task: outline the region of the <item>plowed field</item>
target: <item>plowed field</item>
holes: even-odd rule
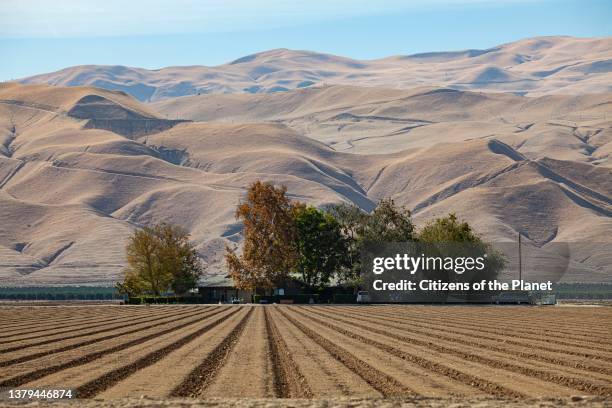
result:
[[[0,307],[0,388],[43,389],[74,389],[78,397],[104,399],[146,396],[152,398],[275,398],[328,399],[344,397],[359,398],[485,398],[523,400],[546,397],[562,398],[578,395],[612,398],[612,307],[454,307],[432,306],[299,306],[295,305],[237,306],[101,306],[74,307]]]

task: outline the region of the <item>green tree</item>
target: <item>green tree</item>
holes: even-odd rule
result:
[[[126,270],[124,276],[123,282],[116,282],[115,287],[120,294],[130,296],[128,297],[136,296],[143,293],[145,290],[145,288],[142,280],[136,272],[132,270]]]
[[[418,235],[419,241],[430,243],[453,242],[471,242],[473,243],[482,242],[480,237],[475,233],[470,225],[466,222],[460,222],[455,214],[452,213],[445,217],[438,218],[428,223],[419,231]]]
[[[161,250],[161,243],[156,233],[156,228],[146,227],[140,230],[136,230],[128,242],[126,249],[128,266],[125,271],[126,283],[130,282],[130,287],[133,289],[139,288],[142,292],[148,292],[159,295],[167,289],[172,279],[172,275],[169,270],[164,268],[160,258]]]
[[[180,266],[173,275],[173,279],[171,285],[173,292],[179,295],[185,295],[191,290],[196,288],[199,280],[203,273],[203,268],[196,250],[193,248],[185,247],[182,251]]]
[[[349,287],[357,288],[361,282],[360,275],[361,270],[360,255],[363,231],[369,215],[354,204],[342,203],[329,206],[328,211],[335,219],[338,223],[345,242],[346,250],[346,258],[337,273],[338,280]]]
[[[355,205],[344,203],[330,206],[329,211],[340,225],[341,231],[347,242],[347,262],[340,272],[339,276],[340,280],[349,286],[356,288],[362,283],[361,275],[361,253],[365,244],[372,243],[403,242],[416,240],[410,211],[404,207],[396,205],[393,199],[381,199],[372,212],[368,214]]]
[[[341,203],[337,204],[334,204],[328,207],[327,211],[334,217],[339,224],[343,235],[352,241],[357,241],[362,233],[363,228],[369,215],[356,205],[347,203]]]
[[[411,219],[411,213],[406,207],[396,205],[393,199],[382,199],[370,215],[365,218],[365,222],[362,228],[361,239],[366,242],[378,243],[393,242],[405,242],[415,240],[414,231],[414,226]]]
[[[196,286],[197,282],[203,271],[201,263],[193,245],[189,240],[189,233],[181,227],[163,223],[134,231],[133,235],[129,238],[126,250],[128,265],[124,272],[124,281],[116,286],[121,293],[132,295],[144,293],[159,295],[171,288],[178,294],[184,294]]]
[[[236,212],[236,218],[242,221],[244,226],[244,242],[241,255],[231,248],[227,246],[225,256],[230,275],[238,288],[254,290],[258,288],[270,289],[280,285],[287,279],[290,271],[294,268],[297,257],[296,241],[297,233],[293,218],[294,206],[286,195],[286,186],[277,188],[272,184],[258,181],[250,185],[247,194],[246,200],[238,205]]]
[[[332,215],[311,206],[296,206],[294,213],[294,220],[297,230],[297,249],[298,255],[295,270],[301,277],[302,282],[310,288],[320,287],[329,283],[330,279],[337,270],[347,262],[347,240],[342,236],[340,225]]]
[[[472,281],[484,279],[495,279],[499,273],[504,268],[506,261],[504,255],[496,250],[489,244],[483,241],[482,239],[467,222],[459,220],[455,214],[451,212],[448,216],[434,219],[425,225],[418,233],[418,240],[425,244],[439,244],[435,246],[446,256],[456,257],[470,255],[479,256],[486,253],[485,269],[471,276]]]
[[[178,295],[184,295],[196,287],[199,279],[204,271],[196,250],[194,246],[189,239],[189,234],[183,227],[166,224],[161,224],[154,229],[161,243],[160,250],[160,259],[165,270],[169,271],[172,277],[170,284],[172,291]]]

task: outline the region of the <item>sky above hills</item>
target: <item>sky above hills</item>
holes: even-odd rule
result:
[[[0,66],[0,80],[8,80],[81,64],[116,64],[142,67],[150,69],[176,65],[218,65],[251,53],[274,48],[308,49],[362,59],[373,59],[391,55],[471,48],[485,48],[522,38],[545,35],[569,35],[583,37],[599,37],[612,35],[612,3],[606,0],[501,0],[424,0],[406,1],[392,0],[372,2],[363,0],[311,1],[266,0],[255,2],[246,0],[228,1],[217,0],[137,1],[106,0],[101,1],[56,0],[51,8],[48,2],[40,0],[4,0],[0,9],[0,51],[4,61]]]

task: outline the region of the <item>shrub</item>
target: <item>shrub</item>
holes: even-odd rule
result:
[[[283,300],[292,300],[296,304],[309,304],[311,299],[316,303],[320,303],[319,294],[298,294],[294,295],[274,295],[270,296],[258,295],[254,295],[253,299],[254,303],[261,303],[262,300],[268,303],[279,303]]]
[[[356,295],[354,294],[337,293],[333,295],[333,299],[332,301],[333,303],[342,304],[349,304],[356,303]]]

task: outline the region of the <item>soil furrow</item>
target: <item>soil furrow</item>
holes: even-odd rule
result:
[[[461,349],[447,347],[431,341],[420,340],[413,337],[404,336],[393,333],[388,330],[377,329],[371,325],[365,325],[354,321],[337,317],[332,319],[349,324],[353,327],[358,327],[373,333],[380,334],[400,341],[406,343],[425,347],[440,353],[451,354],[466,360],[480,363],[484,365],[498,368],[519,373],[551,382],[592,394],[603,396],[612,396],[612,388],[586,380],[582,378],[573,377],[569,377],[552,369],[546,371],[511,363],[497,359],[486,357],[481,354],[467,352]],[[319,319],[316,319],[319,323],[328,325],[333,328],[335,326]],[[320,314],[320,313],[310,309],[308,313]],[[323,317],[330,317],[324,314]]]
[[[533,398],[566,398],[577,395],[608,401],[612,396],[612,307],[553,307],[410,305],[246,305],[238,306],[202,305],[158,305],[144,306],[76,305],[56,306],[0,306],[0,387],[34,389],[72,388],[80,398],[111,399],[127,397],[166,398],[176,397],[253,399],[279,398],[280,403],[318,398],[406,398],[415,401],[425,398],[444,398],[438,401],[476,401],[492,395],[500,401],[526,402]]]
[[[15,346],[3,349],[0,349],[0,353],[6,353],[18,351],[23,349],[56,343],[83,337],[90,336],[106,332],[117,330],[128,327],[133,327],[134,325],[157,321],[164,320],[162,319],[178,316],[186,316],[185,312],[176,312],[158,315],[153,316],[155,317],[148,316],[144,318],[140,317],[135,319],[128,319],[126,324],[121,324],[117,325],[111,324],[106,324],[98,326],[104,328],[91,331],[71,330],[69,332],[79,331],[79,333],[73,335],[50,339],[33,343],[20,344],[19,346]],[[2,366],[3,362],[0,362],[0,367]],[[119,322],[125,321],[122,318]],[[59,334],[54,334],[55,336]]]
[[[196,368],[226,337],[238,324],[248,312],[248,307],[239,307],[239,312],[223,318],[221,323],[212,330],[181,347],[171,352],[167,356],[136,372],[109,388],[97,394],[95,398],[124,398],[136,395],[154,398],[167,398],[172,390],[180,384],[192,370]],[[158,375],[163,372],[163,376]]]
[[[253,312],[253,307],[250,307],[247,313],[240,322],[230,333],[207,357],[204,361],[188,374],[186,378],[170,393],[170,397],[196,397],[206,389],[211,383],[233,349],[237,342]]]
[[[578,341],[585,341],[590,342],[595,339],[601,342],[609,342],[611,332],[603,330],[601,331],[597,330],[597,321],[590,324],[584,324],[584,318],[579,325],[577,322],[563,321],[558,325],[536,319],[533,315],[521,313],[514,308],[508,309],[508,311],[512,311],[512,321],[522,321],[520,328],[514,325],[509,322],[508,317],[498,317],[494,319],[490,319],[485,316],[479,316],[475,320],[473,315],[465,315],[461,314],[458,316],[451,310],[445,309],[442,314],[434,311],[424,311],[421,317],[426,317],[433,320],[439,320],[449,318],[458,323],[466,323],[474,325],[478,327],[499,327],[500,329],[509,330],[517,334],[530,334],[541,335],[548,332],[547,337],[564,337]],[[405,314],[406,310],[391,308],[391,310],[398,310]],[[582,335],[580,329],[590,334]],[[566,330],[569,327],[573,327],[571,331]],[[564,330],[553,329],[559,327]]]
[[[31,327],[34,324],[46,323],[59,320],[78,320],[85,319],[89,316],[96,316],[103,315],[108,312],[105,311],[85,313],[83,311],[79,311],[70,313],[57,310],[53,313],[48,313],[40,312],[36,314],[29,315],[24,311],[19,318],[12,318],[3,313],[0,314],[0,318],[5,324],[6,330],[11,331],[18,330]]]
[[[224,363],[220,367],[216,376],[202,391],[198,396],[208,398],[222,398],[230,393],[238,398],[263,398],[274,397],[273,370],[265,322],[264,307],[249,307],[254,309],[251,316]],[[235,384],[242,384],[237,388]]]
[[[269,315],[268,308],[265,306],[264,314],[272,365],[274,376],[274,381],[275,397],[282,398],[312,398],[313,394],[305,378],[299,370],[288,349],[287,345],[283,339],[277,327]]]
[[[31,388],[35,389],[40,388],[52,389],[57,388],[70,388],[74,390],[86,384],[99,378],[116,369],[130,365],[136,362],[141,358],[161,348],[173,343],[207,325],[216,320],[223,319],[232,309],[227,307],[223,313],[203,320],[183,329],[166,333],[140,344],[125,349],[115,353],[106,355],[84,365],[72,367],[42,378],[22,385],[21,388]],[[160,375],[156,372],[155,377]],[[129,378],[136,374],[132,374]]]
[[[382,395],[363,379],[340,362],[330,356],[327,351],[313,341],[278,312],[277,308],[273,306],[270,310],[271,317],[279,328],[283,338],[288,347],[290,352],[314,395],[319,397],[350,396],[366,398],[371,397],[380,398]]]
[[[95,324],[91,324],[92,318],[96,317],[90,317],[83,322],[69,325],[54,325],[51,329],[39,328],[42,326],[36,326],[38,330],[29,331],[26,333],[17,333],[1,337],[5,340],[0,341],[0,344],[5,344],[17,341],[36,339],[43,337],[47,337],[51,335],[61,334],[93,327],[114,322],[119,319],[130,319],[142,316],[152,316],[156,314],[151,312],[142,314],[117,316],[110,315],[108,318],[97,320]],[[23,335],[30,336],[28,337],[24,337],[12,338]],[[31,335],[35,333],[45,333],[33,336]],[[58,322],[63,320],[59,319]],[[69,328],[69,330],[63,330]]]
[[[0,382],[0,387],[16,387],[28,382],[41,378],[50,374],[58,372],[65,369],[85,364],[95,360],[105,355],[114,353],[145,342],[161,335],[167,333],[184,328],[224,311],[220,310],[195,320],[191,320],[169,328],[158,331],[142,337],[82,356],[60,364],[48,366],[7,379]]]
[[[0,372],[0,380],[7,379],[9,375],[15,376],[38,370],[41,367],[58,365],[74,359],[80,356],[87,355],[101,351],[119,344],[137,340],[145,336],[151,335],[186,322],[195,322],[211,313],[210,311],[206,311],[185,317],[178,316],[160,326],[105,340],[88,345],[82,346],[78,348],[62,352],[54,353],[31,360],[15,364],[10,366],[10,371],[5,370]]]
[[[62,307],[49,307],[44,309],[40,308],[36,309],[24,309],[20,310],[20,316],[16,318],[13,312],[9,312],[5,309],[0,311],[0,318],[6,321],[9,328],[20,327],[22,326],[27,327],[33,323],[42,321],[47,322],[49,318],[55,320],[62,317],[68,320],[76,320],[86,318],[92,316],[99,316],[109,314],[109,308],[105,306],[99,306],[86,309],[78,309]],[[128,312],[128,309],[117,308],[115,313]]]
[[[484,325],[501,324],[506,324],[508,315],[525,321],[525,328],[538,330],[542,325],[549,329],[556,328],[575,335],[580,333],[569,330],[565,322],[576,328],[588,328],[589,324],[596,324],[599,319],[574,308],[546,307],[518,306],[473,306],[479,309],[479,319]],[[458,320],[473,320],[473,314],[470,307],[440,306],[424,306],[422,313],[434,316],[450,316]],[[371,305],[368,309],[381,311],[386,310],[414,314],[418,311],[406,309],[411,305]],[[612,317],[612,313],[606,309],[601,311],[598,315],[607,315],[607,319]],[[597,327],[594,333],[605,334],[606,330]],[[355,304],[348,307],[356,308]]]
[[[340,333],[385,351],[393,355],[417,364],[425,369],[440,373],[454,379],[457,379],[465,383],[475,387],[487,393],[501,397],[507,397],[516,398],[525,397],[525,395],[496,383],[463,372],[448,366],[426,359],[422,357],[404,352],[396,348],[345,329],[336,325],[301,312],[295,311],[306,318]]]
[[[296,327],[327,351],[332,356],[361,377],[369,384],[378,391],[385,397],[402,396],[416,395],[413,391],[409,389],[390,376],[359,359],[355,357],[348,351],[330,341],[287,314],[282,308],[278,308],[279,312]]]
[[[187,344],[215,327],[234,314],[238,313],[238,309],[231,311],[229,314],[219,318],[199,329],[162,348],[148,354],[129,365],[112,370],[103,376],[82,385],[75,390],[78,398],[90,398],[139,370],[155,363],[159,360],[163,358],[169,353]]]
[[[156,327],[162,326],[176,320],[167,320],[178,316],[182,319],[192,317],[201,314],[201,310],[193,313],[182,315],[179,314],[165,317],[163,321],[159,321],[146,325],[134,328],[134,324],[128,325],[133,329],[117,333],[112,333],[107,335],[65,346],[35,353],[30,352],[26,355],[11,360],[1,361],[0,363],[0,367],[4,367],[32,360],[53,354],[64,352],[104,341],[129,334],[136,333]],[[209,310],[206,307],[204,311]]]
[[[484,333],[502,337],[508,342],[519,345],[524,345],[549,351],[558,351],[562,350],[565,353],[587,358],[601,358],[601,352],[609,352],[610,348],[599,347],[583,343],[577,344],[556,339],[552,339],[544,336],[535,336],[523,335],[519,333],[504,333],[499,330],[494,330],[490,328],[491,326],[477,326],[473,324],[465,323],[457,323],[452,316],[441,318],[432,319],[428,316],[412,317],[390,318],[388,314],[380,314],[368,313],[368,316],[374,316],[377,318],[398,322],[408,322],[423,327],[444,327],[450,330],[455,329],[468,329],[473,330],[478,333]],[[603,356],[607,359],[611,356]],[[432,323],[422,323],[428,321]],[[510,337],[515,340],[509,340]],[[545,343],[539,344],[534,342]]]
[[[386,326],[401,330],[405,330],[421,335],[475,346],[493,351],[507,354],[514,357],[518,355],[527,360],[535,360],[560,365],[565,367],[582,369],[593,372],[612,375],[612,369],[608,368],[607,358],[593,361],[592,356],[587,360],[592,363],[600,361],[602,365],[584,364],[585,358],[571,353],[566,353],[561,350],[555,350],[548,347],[539,347],[532,344],[528,346],[520,342],[513,341],[506,338],[498,338],[464,330],[449,330],[447,326],[443,329],[437,329],[441,326],[434,326],[416,323],[411,321],[399,323],[394,319],[388,319],[379,317],[371,318],[366,314],[343,311],[342,315],[376,323],[387,322]],[[543,350],[546,354],[533,352],[533,348]],[[472,339],[478,339],[477,343]],[[528,353],[522,350],[529,350]]]
[[[28,331],[27,334],[47,331],[50,329],[60,329],[68,327],[72,327],[87,323],[91,323],[92,319],[108,316],[107,322],[110,318],[125,317],[129,317],[136,314],[146,314],[150,312],[140,312],[133,310],[125,309],[125,310],[113,308],[111,315],[111,310],[107,310],[102,313],[83,313],[82,316],[75,317],[67,313],[65,317],[60,313],[53,314],[50,320],[40,316],[26,323],[21,324],[18,326],[7,327],[7,328],[0,337],[0,339],[17,336],[22,332],[35,326],[37,330]],[[67,325],[62,325],[59,323],[70,323]]]
[[[572,327],[587,329],[592,329],[589,325],[596,324],[599,319],[593,318],[590,314],[576,309],[548,308],[537,308],[522,306],[494,306],[488,307],[479,307],[479,321],[483,321],[483,325],[503,325],[507,323],[506,317],[510,315],[526,322],[524,328],[530,328],[538,330],[544,325],[547,329],[558,328],[565,331],[569,334],[577,334],[576,332],[568,331],[568,324]],[[460,320],[473,320],[473,313],[466,308],[451,306],[433,306],[424,308],[422,312],[429,315],[446,316],[451,316],[455,319]],[[406,305],[402,305],[386,306],[372,306],[371,309],[376,310],[382,310],[386,309],[400,311],[403,313],[407,312]],[[605,336],[606,330],[595,328],[594,332]],[[604,309],[601,313],[612,317],[612,313]]]

